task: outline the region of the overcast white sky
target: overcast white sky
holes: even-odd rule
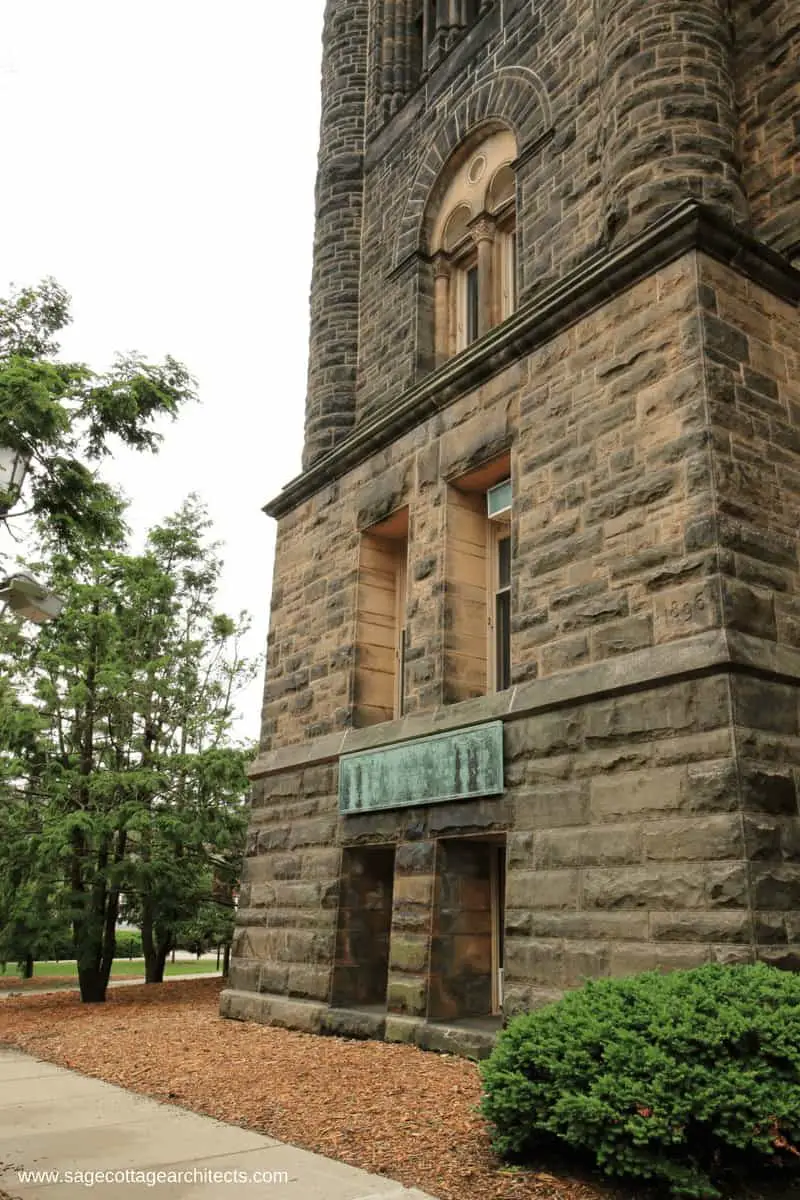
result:
[[[315,170],[319,119],[320,43],[324,0],[224,0],[0,0],[0,97],[4,178],[0,195],[0,292],[53,275],[73,296],[73,325],[62,340],[63,355],[102,370],[118,350],[139,350],[154,361],[168,352],[186,363],[199,382],[200,403],[168,428],[159,457],[126,454],[104,465],[104,473],[130,496],[136,535],[175,509],[191,490],[206,500],[226,562],[223,603],[230,612],[246,607],[254,616],[253,652],[262,652],[266,635],[275,529],[260,508],[299,470],[305,392]],[[261,680],[247,696],[238,732],[246,738],[257,736]]]

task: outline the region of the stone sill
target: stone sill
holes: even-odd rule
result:
[[[433,372],[401,396],[391,398],[376,415],[362,423],[339,444],[292,481],[263,510],[276,519],[284,516],[324,487],[466,393],[475,389],[624,291],[690,252],[700,251],[729,266],[791,304],[800,305],[800,274],[781,255],[728,223],[706,206],[687,200],[628,243],[609,252],[597,255],[533,300],[462,353]]]
[[[800,651],[735,631],[713,630],[675,642],[650,648],[513,687],[507,691],[449,705],[364,728],[348,730],[309,741],[281,747],[260,755],[248,769],[253,780],[295,769],[337,760],[343,755],[373,749],[494,720],[510,721],[561,707],[725,669],[796,683],[800,681]]]

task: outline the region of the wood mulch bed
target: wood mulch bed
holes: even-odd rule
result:
[[[441,1200],[617,1200],[622,1194],[586,1179],[572,1178],[552,1167],[525,1172],[505,1169],[492,1155],[483,1122],[474,1110],[480,1095],[476,1065],[462,1059],[428,1053],[406,1046],[315,1036],[253,1024],[222,1020],[217,1014],[221,980],[212,979],[113,989],[104,1005],[81,1005],[75,993],[15,996],[0,1001],[0,1043],[15,1046],[40,1058],[192,1110],[247,1127],[422,1190]]]

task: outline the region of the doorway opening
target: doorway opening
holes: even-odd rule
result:
[[[360,1006],[385,1006],[388,979],[390,934],[391,928],[395,854],[394,846],[345,847],[342,858],[341,888],[338,914],[336,948],[331,1003],[337,1007]]]
[[[499,1016],[502,1012],[505,908],[505,839],[502,835],[489,839],[443,839],[437,846],[437,871],[432,943],[429,1017],[434,1020],[457,1020],[466,1018]]]

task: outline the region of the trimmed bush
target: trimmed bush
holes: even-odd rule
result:
[[[761,965],[732,967],[710,966],[662,975],[652,972],[629,978],[594,981],[554,1004],[512,1020],[482,1068],[484,1092],[480,1109],[489,1122],[496,1151],[519,1162],[556,1146],[589,1153],[607,1175],[666,1183],[674,1196],[716,1197],[721,1174],[731,1169],[749,1172],[782,1164],[794,1180],[800,1156],[800,976]]]
[[[124,931],[117,931],[116,936],[116,958],[122,958],[137,959],[143,956],[142,938],[140,932],[136,930],[128,930]]]

